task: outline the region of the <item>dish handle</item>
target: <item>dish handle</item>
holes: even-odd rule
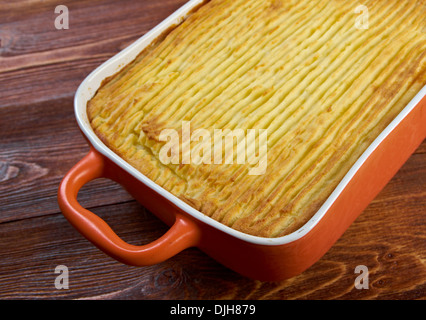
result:
[[[59,206],[64,215],[71,224],[86,238],[103,251],[117,260],[129,265],[138,266],[144,266],[153,265],[165,261],[185,249],[197,245],[199,238],[199,228],[188,218],[178,213],[174,223],[171,227],[162,237],[146,245],[138,246],[129,244],[122,240],[110,227],[104,220],[92,212],[82,207],[77,200],[77,196],[80,189],[86,184],[94,179],[105,178],[105,158],[92,147],[89,153],[72,168],[66,175],[59,186],[58,195],[58,200]]]

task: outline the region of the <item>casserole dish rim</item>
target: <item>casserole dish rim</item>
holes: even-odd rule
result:
[[[422,88],[410,102],[380,134],[361,155],[320,208],[301,228],[289,234],[280,237],[270,238],[251,235],[234,229],[206,215],[192,207],[144,175],[104,144],[94,132],[88,119],[87,110],[87,104],[94,96],[104,80],[112,76],[134,60],[144,49],[148,47],[167,30],[181,23],[192,10],[206,1],[204,0],[190,0],[163,21],[120,52],[104,62],[89,74],[78,87],[74,99],[74,110],[77,122],[79,127],[94,149],[148,187],[192,217],[234,237],[252,244],[275,246],[287,244],[296,241],[305,236],[319,223],[332,205],[373,152],[416,106],[426,95],[426,85]]]

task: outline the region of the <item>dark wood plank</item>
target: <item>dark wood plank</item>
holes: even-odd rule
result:
[[[177,256],[156,266],[139,268],[122,265],[105,255],[78,234],[60,214],[32,218],[0,224],[0,235],[2,239],[0,246],[0,298],[7,299],[19,297],[30,298],[140,299],[422,299],[426,297],[425,267],[424,214],[422,210],[425,206],[424,188],[410,187],[418,184],[419,173],[424,177],[426,169],[425,154],[413,156],[378,197],[319,262],[298,277],[280,282],[261,282],[247,279],[223,267],[195,248],[186,250]],[[106,220],[122,238],[132,244],[139,245],[150,242],[162,235],[168,228],[135,201],[93,208],[94,212]],[[70,290],[57,290],[54,286],[54,268],[58,265],[66,265],[70,271]],[[370,290],[358,290],[353,286],[357,275],[353,272],[358,264],[368,266],[370,273]],[[405,194],[399,192],[408,187]]]
[[[129,45],[148,31],[187,1],[181,0],[149,1],[53,1],[42,2],[36,1],[5,1],[0,7],[0,87],[9,89],[0,91],[0,107],[72,96],[80,83],[91,71],[103,62]],[[54,26],[55,15],[54,10],[58,4],[68,6],[71,27],[67,30],[57,30]]]
[[[0,223],[18,219],[50,214],[59,212],[57,201],[57,190],[61,180],[68,170],[82,158],[88,152],[89,148],[75,121],[72,99],[60,99],[26,106],[0,108],[0,131],[2,137],[0,159],[0,196],[3,212],[0,216]],[[94,192],[82,192],[81,201],[89,208],[95,206],[124,202],[132,199],[120,186],[104,180],[100,180],[90,183],[97,188],[88,188]]]
[[[422,154],[426,153],[426,143],[422,143],[419,147],[415,152],[415,154]]]

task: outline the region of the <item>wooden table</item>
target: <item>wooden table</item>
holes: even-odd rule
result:
[[[169,261],[151,267],[139,268],[122,265],[98,250],[69,225],[58,208],[56,194],[60,179],[89,149],[78,129],[73,114],[73,96],[80,82],[96,67],[144,34],[183,4],[184,0],[143,1],[83,0],[10,1],[0,0],[0,243],[0,299],[75,299],[79,298],[102,299],[425,299],[426,295],[426,214],[426,142],[422,145],[369,207],[321,260],[301,275],[286,281],[269,283],[249,280],[225,268],[196,248],[186,250]],[[147,243],[159,237],[167,230],[166,226],[136,202],[116,184],[104,179],[87,184],[78,197],[81,203],[105,219],[124,240],[137,245]],[[55,29],[55,7],[60,4],[69,8],[69,30]],[[369,290],[355,289],[355,269],[359,264],[369,268]],[[69,271],[69,289],[58,290],[55,286],[55,267],[65,265]]]

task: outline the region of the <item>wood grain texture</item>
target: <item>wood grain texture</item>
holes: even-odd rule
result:
[[[174,258],[155,266],[139,268],[122,265],[98,250],[73,229],[58,210],[56,194],[59,183],[66,172],[89,150],[75,122],[73,111],[73,95],[80,82],[97,66],[152,28],[185,2],[181,0],[145,1],[81,1],[7,1],[0,1],[0,208],[0,299],[255,299],[426,299],[426,142],[424,142],[393,179],[324,257],[304,273],[292,279],[280,282],[261,282],[247,279],[225,268],[196,248],[186,250]],[[81,203],[106,220],[123,239],[135,245],[151,242],[167,231],[166,226],[132,199],[121,187],[107,179],[89,183],[78,195]],[[59,31],[54,28],[54,7],[60,4],[68,5],[70,12],[70,29]],[[56,290],[54,268],[65,264],[70,270],[70,289]],[[368,266],[370,273],[368,290],[355,289],[355,268],[358,264]]]

